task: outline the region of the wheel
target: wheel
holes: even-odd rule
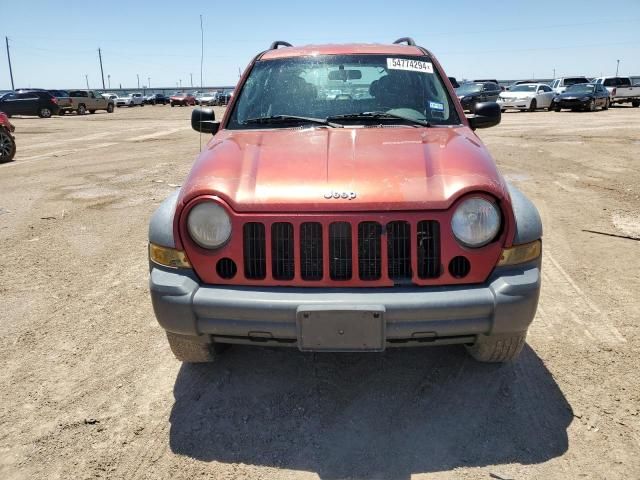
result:
[[[39,110],[38,115],[41,118],[50,118],[52,115],[52,113],[50,109],[46,107],[44,107]]]
[[[16,151],[16,145],[14,139],[6,129],[0,127],[0,163],[10,162],[14,158]]]
[[[561,108],[559,107],[555,107],[554,110],[556,112],[560,112],[561,110]]]
[[[632,101],[632,107],[636,108],[640,106],[640,101]]]
[[[86,107],[84,104],[80,104],[78,107],[77,111],[78,115],[82,115],[86,114]]]
[[[144,107],[144,103],[142,103],[138,106],[143,107]]]
[[[90,110],[89,111],[90,114],[95,114],[96,110],[94,109]]]
[[[528,110],[531,112],[534,112],[537,108],[537,104],[536,99],[532,99]]]
[[[175,106],[174,102],[171,102],[170,105],[171,107],[175,107]]]
[[[592,112],[594,112],[596,109],[597,108],[596,105],[595,99],[591,101],[588,107],[588,110]]]
[[[519,355],[525,343],[527,331],[519,334],[506,335],[478,336],[475,344],[466,346],[467,352],[476,360],[482,362],[500,363],[515,360]]]
[[[60,111],[59,109],[58,115],[60,116],[64,116],[66,112],[66,110],[61,109]]]
[[[603,110],[608,110],[610,106],[610,100],[608,97],[605,101],[605,105],[603,106]]]
[[[227,348],[226,344],[206,343],[195,337],[177,334],[170,332],[166,332],[167,338],[171,349],[176,358],[181,361],[187,363],[207,363],[215,361],[218,356]]]
[[[108,104],[106,111],[109,113],[113,113],[114,109],[114,108],[113,104],[109,103],[111,104]]]
[[[503,113],[507,110],[503,108],[502,110],[501,108],[501,113]]]

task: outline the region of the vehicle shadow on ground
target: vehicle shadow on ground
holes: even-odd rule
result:
[[[408,479],[412,474],[452,470],[457,467],[494,465],[509,463],[536,464],[561,455],[568,449],[567,428],[572,420],[572,410],[549,372],[532,349],[526,346],[517,362],[504,365],[479,364],[468,358],[461,347],[446,347],[388,351],[383,354],[305,354],[293,349],[262,349],[237,346],[228,351],[218,364],[210,365],[183,365],[174,386],[175,403],[170,418],[170,447],[174,453],[205,461],[248,464],[315,472],[323,479],[363,478]]]

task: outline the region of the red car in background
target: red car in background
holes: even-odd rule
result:
[[[170,96],[170,104],[172,108],[176,105],[185,106],[191,105],[192,106],[196,105],[196,100],[195,96],[189,93],[181,92],[177,92]]]
[[[0,111],[0,163],[10,162],[14,158],[16,151],[16,144],[13,135],[15,128],[10,122],[6,114]]]

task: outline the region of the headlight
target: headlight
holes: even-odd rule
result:
[[[189,213],[187,224],[188,230],[191,237],[197,244],[204,248],[213,249],[221,247],[229,238],[231,234],[231,222],[229,216],[223,207],[217,203],[209,202],[204,202],[195,206]]]
[[[582,101],[586,101],[591,100],[591,97],[587,96],[585,96],[581,98]]]
[[[484,199],[477,197],[472,197],[462,202],[457,208],[451,220],[451,227],[454,235],[459,242],[465,246],[475,248],[483,246],[492,241],[496,236],[500,227],[500,213],[494,204]]]

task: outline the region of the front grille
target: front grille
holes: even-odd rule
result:
[[[260,280],[266,278],[266,248],[265,227],[262,223],[250,222],[245,224],[243,228],[244,260],[244,267],[245,277],[249,279]]]
[[[415,273],[419,279],[437,279],[442,273],[439,222],[432,220],[422,220],[415,223],[404,221],[392,221],[387,223],[374,221],[324,223],[312,221],[295,224],[288,222],[274,222],[267,226],[259,222],[246,222],[243,227],[243,271],[246,279],[288,281],[297,279],[308,282],[326,280],[341,282],[355,279],[365,282],[389,280],[394,284],[408,284]],[[460,270],[456,269],[455,274],[461,274]]]
[[[361,280],[378,280],[381,276],[381,233],[382,229],[380,224],[376,222],[361,222],[358,226],[358,266],[359,276]]]
[[[274,279],[279,280],[291,280],[294,276],[293,230],[293,226],[289,223],[283,222],[273,223],[271,228],[272,274]]]
[[[347,222],[336,222],[329,225],[329,252],[330,278],[333,280],[350,280],[352,275],[352,248],[351,225]]]
[[[401,280],[410,279],[412,275],[411,270],[411,247],[410,226],[408,222],[400,221],[387,223],[387,238],[388,260],[389,278],[396,280]]]

